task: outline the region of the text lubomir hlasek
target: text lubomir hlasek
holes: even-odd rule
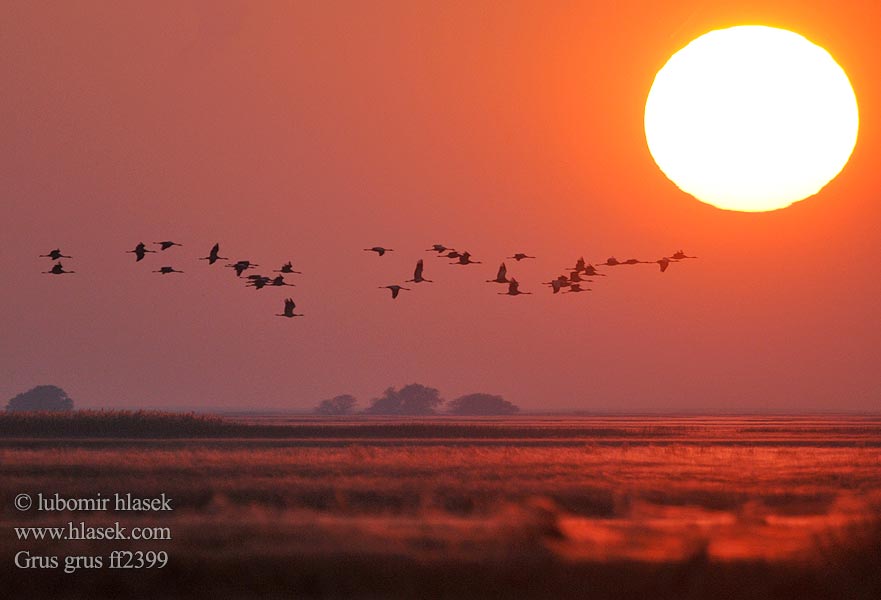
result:
[[[57,493],[50,495],[38,494],[37,510],[44,511],[112,511],[150,512],[172,511],[171,500],[164,492],[157,497],[148,498],[136,497],[129,493],[115,493],[111,496],[104,496],[99,492],[94,497],[78,498],[66,498]]]

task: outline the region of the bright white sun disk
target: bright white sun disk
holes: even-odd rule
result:
[[[673,55],[658,73],[649,94],[645,110],[645,131],[649,150],[661,170],[684,191],[719,208],[744,211],[764,211],[782,208],[815,194],[841,171],[855,147],[858,128],[858,110],[854,92],[844,71],[827,51],[791,31],[761,26],[739,26],[704,34]]]

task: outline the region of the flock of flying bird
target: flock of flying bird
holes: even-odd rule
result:
[[[570,274],[562,274],[542,284],[550,286],[553,294],[592,291],[580,284],[594,281],[589,277],[604,276],[593,264],[580,257],[571,268],[566,269]],[[254,288],[295,286],[284,279],[287,274],[303,274],[293,269],[292,261],[288,261],[272,272],[277,276],[266,276],[258,274],[245,275],[246,285]],[[667,257],[648,261],[631,258],[623,261],[610,257],[598,266],[611,267],[640,264],[657,264],[663,274],[671,263],[698,257],[686,255],[681,249]],[[435,244],[426,252],[435,252],[439,258],[451,259],[451,265],[463,265],[482,264],[482,261],[474,261],[468,251],[459,252],[440,244]],[[506,264],[502,261],[494,279],[485,280],[488,283],[508,285],[507,292],[497,292],[501,295],[514,296],[533,293],[521,291],[517,279],[508,276]],[[173,247],[183,245],[172,241],[160,241],[153,244],[160,247],[158,251],[150,249],[142,242],[126,252],[135,254],[138,263],[149,253],[163,252]],[[39,256],[56,261],[52,268],[44,274],[60,275],[76,273],[64,269],[60,260],[73,258],[63,254],[60,249],[54,249],[47,254]],[[237,277],[242,277],[244,272],[260,266],[247,259],[224,265],[235,271]],[[424,277],[424,261],[420,257],[416,264],[413,278],[404,283],[434,283]],[[275,316],[290,318],[304,316],[294,312],[296,305],[292,297],[284,300],[284,311]],[[215,243],[208,255],[199,259],[208,261],[209,266],[220,260],[231,260],[219,255],[220,245]],[[392,299],[396,299],[402,290],[412,289],[398,284],[379,286],[379,289],[390,289]],[[376,253],[380,258],[394,249],[375,246],[363,250]],[[163,266],[152,272],[164,275],[184,272],[169,266]],[[506,259],[520,261],[537,257],[518,252]]]
[[[569,275],[563,274],[543,284],[551,287],[554,294],[559,293],[566,287],[566,293],[590,291],[592,289],[581,287],[581,283],[594,281],[580,277],[606,276],[598,272],[594,265],[586,262],[581,256],[569,271]],[[647,264],[658,264],[661,272],[665,272],[670,263],[697,257],[686,255],[681,249],[669,256],[652,261],[644,261],[632,258],[624,261],[619,261],[614,257],[610,257],[601,265],[612,267],[622,265]],[[482,264],[482,262],[473,260],[469,251],[460,252],[440,244],[435,244],[425,251],[435,251],[438,257],[452,259],[451,265],[459,265]],[[513,296],[533,293],[521,291],[515,277],[508,277],[506,264],[502,262],[499,267],[495,278],[485,281],[489,283],[507,284],[508,288],[506,292],[500,292],[497,294]],[[414,273],[414,278],[406,281],[415,283],[432,282],[423,277],[424,264],[423,259],[418,259]],[[411,289],[398,285],[379,286],[390,289],[394,299],[398,297],[400,290]],[[505,259],[512,259],[518,261],[537,258],[523,253],[517,253]],[[377,246],[363,250],[374,252],[381,256],[392,249]]]

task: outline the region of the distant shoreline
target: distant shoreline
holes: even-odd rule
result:
[[[367,416],[323,417],[311,415],[270,415],[266,414],[214,415],[152,411],[74,411],[54,413],[0,413],[0,438],[159,439],[220,439],[323,440],[354,443],[373,440],[548,441],[575,443],[710,443],[721,435],[738,444],[764,444],[881,445],[881,415],[613,415],[536,415],[455,417],[447,415],[423,416]]]

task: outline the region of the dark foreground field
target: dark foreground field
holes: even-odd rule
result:
[[[881,593],[881,420],[870,417],[642,417],[527,418],[459,420],[196,419],[101,413],[61,418],[0,416],[0,578],[4,597],[155,598],[803,598],[878,599]],[[21,493],[91,499],[99,493],[173,497],[173,513],[63,512],[17,511],[13,499]],[[167,551],[170,560],[164,569],[82,569],[68,575],[57,569],[18,569],[14,554],[106,556],[116,549]],[[161,541],[20,541],[14,527],[66,525],[70,522],[105,525],[169,527],[173,539]]]

